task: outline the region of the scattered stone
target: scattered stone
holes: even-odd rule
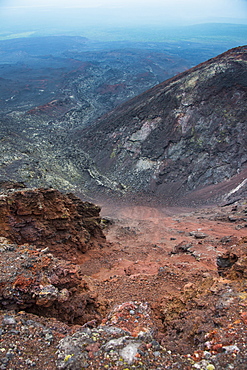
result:
[[[132,302],[130,301],[116,306],[109,314],[106,320],[103,321],[104,324],[108,326],[116,326],[130,333],[131,336],[137,337],[141,334],[145,333],[147,335],[152,334],[155,329],[154,323],[151,317],[151,311],[149,306],[147,303],[139,302]]]
[[[14,317],[8,315],[4,316],[4,317],[2,321],[2,324],[5,325],[16,325],[16,321]]]
[[[235,215],[229,215],[228,218],[230,222],[236,222],[240,219]]]
[[[189,233],[190,235],[191,236],[192,236],[197,239],[204,239],[208,237],[208,235],[202,232],[197,231],[193,231]]]
[[[225,352],[228,353],[238,353],[240,350],[238,346],[236,345],[227,345],[229,346],[224,346],[222,347]]]
[[[188,253],[188,252],[190,253],[189,249],[193,246],[191,243],[189,243],[182,241],[184,242],[182,242],[175,246],[172,252],[171,253],[171,254]]]
[[[141,346],[141,342],[138,343],[137,341],[132,341],[131,343],[127,344],[128,345],[124,347],[119,351],[119,355],[129,364],[132,364],[135,359],[135,355],[136,356],[138,352],[138,348]]]
[[[228,270],[237,262],[238,258],[238,257],[236,254],[228,252],[227,252],[220,256],[217,256],[217,264],[219,275],[224,276],[225,273],[226,275],[227,270]]]

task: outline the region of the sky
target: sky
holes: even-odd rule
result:
[[[36,31],[50,34],[63,31],[65,33],[78,32],[79,28],[92,27],[114,27],[155,26],[177,26],[190,25],[204,23],[234,23],[247,24],[247,0],[0,0],[0,34],[11,32],[28,32]]]

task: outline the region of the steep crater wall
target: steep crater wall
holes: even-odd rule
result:
[[[247,160],[246,148],[247,144],[246,128],[247,74],[247,47],[239,47],[199,65],[155,87],[126,103],[101,119],[88,131],[79,132],[81,139],[76,141],[92,156],[100,170],[111,179],[113,179],[131,191],[147,191],[167,197],[177,195],[227,180],[241,171],[245,167]]]

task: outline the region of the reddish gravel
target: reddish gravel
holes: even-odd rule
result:
[[[125,205],[119,206],[103,205],[101,213],[106,241],[96,242],[83,254],[77,253],[72,263],[64,260],[71,259],[71,252],[63,251],[63,259],[55,257],[49,251],[27,244],[21,246],[1,238],[1,289],[5,286],[1,298],[0,327],[0,369],[16,370],[33,368],[42,369],[97,369],[177,369],[189,370],[198,369],[208,370],[219,369],[247,369],[246,361],[247,355],[245,344],[247,332],[247,236],[247,203],[243,201],[224,207],[211,207],[206,209],[164,208],[136,205]],[[141,332],[150,333],[142,338]],[[73,309],[78,313],[72,318]],[[79,306],[82,297],[84,306]],[[127,354],[130,349],[134,355]],[[80,346],[81,352],[76,351]]]

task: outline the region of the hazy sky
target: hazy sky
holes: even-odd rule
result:
[[[212,12],[215,12],[216,16],[243,16],[242,11],[246,9],[247,0],[171,0],[0,0],[0,5],[3,7],[17,8],[18,7],[45,7],[68,8],[74,7],[81,8],[139,8],[140,10],[143,8],[149,8],[150,10],[167,9],[172,9],[177,12],[181,12],[182,11],[187,13],[187,16],[191,12],[199,15],[204,12],[208,15],[212,15]]]
[[[87,8],[97,7],[114,8],[147,7],[151,9],[155,7],[162,8],[168,8],[172,7],[178,11],[177,7],[181,7],[189,12],[195,10],[199,12],[204,11],[210,12],[213,11],[222,12],[229,15],[232,11],[239,15],[247,1],[243,0],[193,0],[89,0],[91,1],[85,0],[1,0],[0,2],[1,6],[8,7],[44,7],[46,6],[59,8],[61,7],[72,8],[70,7]]]
[[[67,32],[73,28],[99,26],[105,27],[118,26],[141,26],[166,25],[170,26],[185,25],[212,22],[239,23],[247,24],[247,0],[0,0],[0,33],[9,32],[20,32],[36,30],[54,30],[63,28]]]

